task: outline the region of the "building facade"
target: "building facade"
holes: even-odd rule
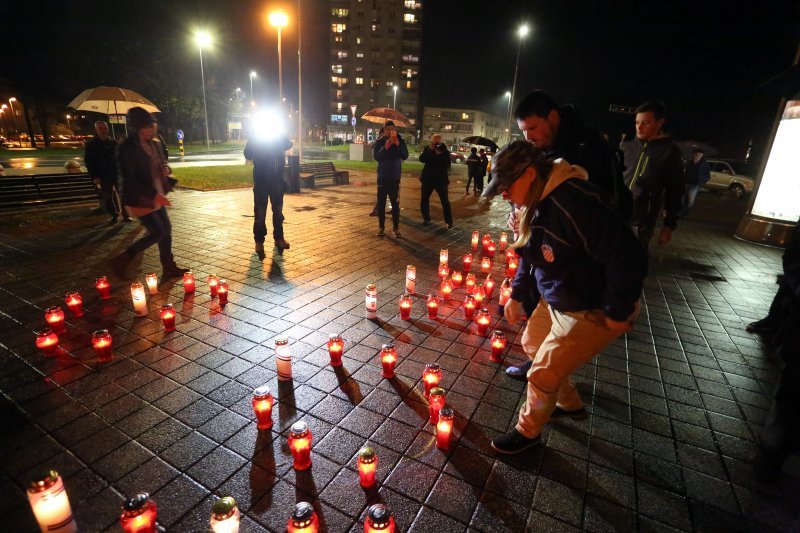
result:
[[[427,138],[436,133],[442,134],[443,142],[449,145],[458,145],[463,138],[474,135],[486,137],[501,146],[507,142],[506,124],[504,118],[477,110],[435,107],[424,107],[424,132],[423,137]]]
[[[339,138],[347,140],[368,140],[380,126],[360,119],[366,111],[376,107],[394,107],[412,121],[411,131],[416,132],[419,109],[419,77],[422,31],[422,0],[330,0],[330,82],[327,121],[328,139]],[[354,114],[350,106],[356,106]],[[356,123],[351,122],[355,115]]]

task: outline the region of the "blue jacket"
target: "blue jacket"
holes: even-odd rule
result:
[[[512,285],[512,298],[522,302],[526,294],[532,294],[536,302],[541,296],[553,309],[564,312],[600,309],[613,320],[624,321],[634,310],[635,303],[639,299],[647,269],[647,256],[628,225],[614,209],[602,199],[600,188],[588,182],[585,170],[559,159],[554,166],[531,223],[531,238],[521,251],[522,260]]]
[[[398,133],[399,146],[393,144],[388,150],[384,147],[389,136],[381,136],[373,145],[373,155],[375,160],[378,161],[378,174],[382,180],[400,180],[401,175],[402,161],[409,157],[407,146],[403,138]]]

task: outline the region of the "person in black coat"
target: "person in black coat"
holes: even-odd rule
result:
[[[437,134],[432,136],[430,145],[426,146],[419,157],[419,161],[425,164],[420,176],[421,186],[421,200],[420,207],[423,219],[423,224],[427,225],[431,223],[430,212],[430,197],[433,191],[437,192],[441,203],[445,221],[449,229],[453,227],[453,220],[451,207],[448,196],[449,177],[448,175],[451,164],[449,151],[442,141],[441,135]]]
[[[92,139],[87,142],[85,148],[84,161],[90,175],[100,187],[104,209],[111,217],[109,225],[117,224],[121,208],[114,200],[115,193],[118,188],[117,141],[110,138],[108,124],[102,120],[94,123],[96,134]],[[128,223],[131,219],[123,211],[123,221]]]
[[[395,125],[392,121],[387,121],[384,127],[385,135],[376,140],[373,146],[373,155],[378,164],[378,175],[382,185],[379,190],[378,207],[379,229],[377,235],[382,238],[385,234],[385,207],[387,197],[391,200],[392,208],[393,236],[398,239],[401,235],[399,229],[399,190],[402,167],[402,162],[408,158],[408,149],[405,141],[397,132]]]
[[[483,180],[480,169],[481,165],[481,160],[477,153],[477,148],[472,147],[471,152],[466,161],[468,169],[468,181],[466,187],[466,194],[469,195],[470,184],[474,183],[473,188],[475,197],[476,196],[480,195],[483,188]],[[484,168],[484,176],[485,174],[485,166]]]

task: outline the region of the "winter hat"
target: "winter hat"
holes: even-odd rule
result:
[[[146,127],[157,122],[151,113],[140,107],[131,107],[127,114],[127,125],[133,129],[138,129]]]

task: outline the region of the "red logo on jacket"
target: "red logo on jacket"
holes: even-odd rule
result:
[[[541,247],[542,254],[545,260],[550,263],[554,262],[555,258],[554,253],[552,247],[547,244],[542,244]]]

